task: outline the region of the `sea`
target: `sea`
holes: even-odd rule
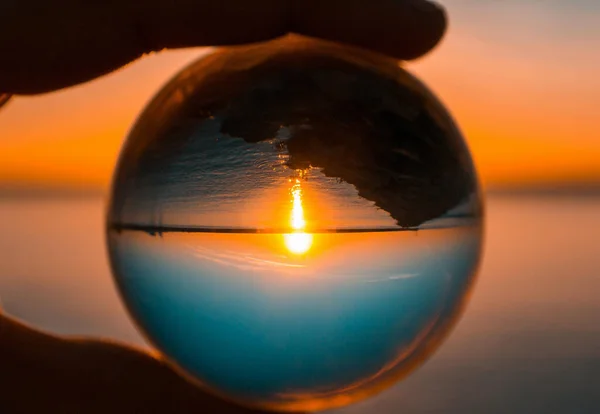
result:
[[[424,365],[406,379],[375,397],[354,405],[333,411],[339,414],[460,414],[468,413],[555,414],[600,414],[600,195],[594,194],[491,193],[487,196],[484,252],[477,280],[465,313],[448,339]],[[126,312],[110,273],[105,236],[105,200],[103,196],[43,195],[0,196],[0,301],[3,311],[34,326],[57,334],[101,337],[149,348]]]

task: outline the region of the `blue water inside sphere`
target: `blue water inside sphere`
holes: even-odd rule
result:
[[[139,118],[124,147],[115,176],[108,216],[107,236],[113,272],[124,302],[145,337],[184,373],[210,391],[244,405],[282,411],[312,411],[342,406],[375,394],[400,380],[433,353],[458,319],[473,282],[481,247],[481,207],[475,171],[467,148],[451,117],[431,92],[390,58],[347,46],[292,36],[268,43],[219,49],[183,70],[158,93]]]

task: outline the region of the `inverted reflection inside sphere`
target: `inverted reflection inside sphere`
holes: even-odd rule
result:
[[[129,310],[148,339],[175,365],[213,392],[246,405],[283,411],[319,410],[348,404],[383,390],[410,372],[434,351],[457,319],[473,280],[480,251],[480,205],[474,169],[466,145],[446,111],[425,87],[390,59],[354,48],[289,36],[281,40],[258,45],[220,49],[183,70],[151,102],[130,134],[116,173],[108,219],[108,239],[115,278]]]

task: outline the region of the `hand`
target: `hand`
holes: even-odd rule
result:
[[[58,338],[32,329],[7,317],[0,316],[0,412],[7,414],[59,413],[64,414],[148,414],[155,413],[166,414],[191,413],[224,414],[251,414],[260,412],[239,407],[207,394],[180,376],[165,362],[133,348],[106,341]]]
[[[159,0],[52,0],[10,0],[0,2],[0,92],[19,94],[39,93],[58,89],[80,83],[108,73],[147,53],[169,48],[215,45],[227,45],[263,41],[291,32],[352,44],[388,54],[399,59],[411,59],[423,55],[438,43],[446,29],[446,18],[443,9],[425,0]]]
[[[42,93],[81,83],[113,71],[147,53],[168,48],[236,44],[268,40],[290,32],[353,44],[387,54],[400,59],[413,59],[425,54],[439,42],[446,29],[446,17],[442,9],[424,0],[164,0],[8,0],[0,3],[0,92],[20,94]],[[226,414],[255,412],[222,401],[205,393],[181,377],[166,362],[135,349],[105,341],[60,338],[35,331],[0,314],[0,413],[167,413],[189,412]]]

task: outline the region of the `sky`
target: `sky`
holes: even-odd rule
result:
[[[450,29],[442,44],[426,57],[405,66],[424,80],[448,107],[465,135],[484,184],[490,186],[545,185],[551,183],[600,183],[600,122],[596,118],[600,110],[600,53],[593,52],[600,47],[600,2],[593,0],[447,0],[441,2],[449,9]],[[148,100],[180,69],[203,54],[208,49],[189,49],[150,55],[109,76],[58,92],[32,97],[18,97],[0,111],[0,187],[91,189],[107,189],[123,138]]]

